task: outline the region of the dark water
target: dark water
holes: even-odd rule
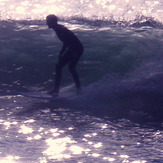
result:
[[[142,112],[157,120],[162,120],[162,100],[163,96],[162,91],[163,90],[162,55],[163,50],[162,45],[162,39],[163,35],[161,26],[155,27],[148,26],[134,27],[123,27],[104,22],[100,22],[100,26],[95,23],[92,26],[92,22],[85,22],[77,20],[67,22],[61,22],[66,26],[73,30],[76,35],[80,38],[85,48],[85,51],[78,65],[78,69],[83,87],[83,96],[78,99],[78,103],[84,104],[83,107],[88,106],[92,109],[98,111],[101,107],[100,112],[107,112],[109,116],[113,110],[117,110],[124,112],[123,108],[125,108],[127,114],[133,111],[136,112]],[[5,96],[7,91],[9,93],[33,90],[45,91],[50,89],[53,87],[53,83],[55,68],[55,64],[57,63],[59,51],[62,45],[56,37],[53,31],[47,29],[44,21],[14,21],[10,22],[2,21],[1,32],[1,53],[0,58],[1,69],[0,73],[1,77],[1,94]],[[67,68],[65,68],[63,74],[62,86],[74,92],[74,87],[72,78]]]
[[[78,4],[72,0],[70,4],[64,1],[56,1],[54,2],[47,1],[38,3],[33,1],[22,2],[17,8],[13,7],[18,1],[12,3],[4,0],[2,7],[0,26],[0,126],[1,130],[0,137],[0,162],[5,163],[40,163],[63,162],[77,163],[106,162],[120,163],[124,162],[135,163],[159,163],[163,162],[163,132],[162,128],[163,110],[163,41],[163,30],[161,12],[162,1],[145,1],[141,0],[140,3],[125,1],[125,3],[117,1],[100,1],[92,2],[81,1]],[[75,87],[71,76],[66,66],[63,72],[61,95],[68,97],[54,100],[46,100],[34,99],[22,96],[19,92],[38,91],[46,91],[52,88],[55,74],[55,65],[58,59],[58,54],[62,46],[60,42],[53,31],[47,28],[43,15],[48,14],[46,9],[52,2],[54,7],[49,8],[49,12],[54,9],[61,19],[60,23],[72,30],[80,39],[86,49],[77,67],[80,76],[83,90],[83,94],[79,96],[71,96],[70,94],[75,92]],[[62,8],[62,10],[56,10],[55,5]],[[98,8],[96,16],[92,12]],[[11,8],[15,8],[15,12],[12,12]],[[82,9],[77,6],[83,5]],[[136,15],[141,12],[141,16]],[[29,13],[34,13],[32,17]],[[22,20],[26,18],[30,18],[27,20]],[[32,4],[32,8],[28,6]],[[44,8],[40,7],[44,4]],[[22,11],[26,11],[24,15]]]
[[[57,39],[53,31],[47,29],[44,21],[10,21],[12,22],[1,21],[1,44],[0,57],[1,73],[0,122],[1,131],[0,140],[0,149],[1,161],[15,163],[36,162],[40,163],[61,162],[126,162],[140,163],[149,162],[163,162],[162,151],[162,100],[163,96],[162,92],[163,88],[162,83],[163,79],[162,66],[162,29],[151,27],[127,27],[123,28],[115,25],[92,26],[87,22],[84,24],[80,22],[60,22],[73,30],[76,35],[80,38],[85,47],[85,52],[78,66],[79,71],[83,87],[83,94],[77,97],[50,101],[33,99],[21,96],[18,92],[25,91],[46,91],[53,87],[54,70],[61,44]],[[61,90],[62,94],[75,91],[72,79],[66,67],[63,76],[62,88]]]

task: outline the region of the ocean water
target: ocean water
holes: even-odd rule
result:
[[[134,1],[128,0],[71,0],[67,1],[61,0],[35,0],[17,1],[1,0],[0,23],[0,126],[1,130],[0,135],[0,162],[5,163],[64,163],[105,163],[109,162],[118,163],[163,163],[163,64],[163,2],[160,0],[138,0]],[[54,100],[48,100],[34,99],[22,96],[20,92],[40,91],[49,91],[53,86],[55,71],[55,67],[62,44],[58,39],[53,30],[49,29],[46,24],[45,19],[48,14],[56,14],[60,19],[59,23],[64,25],[75,33],[81,41],[84,47],[84,53],[80,60],[77,68],[81,81],[83,91],[81,95],[72,97],[71,93],[75,94],[75,88],[71,75],[66,67],[64,67],[61,90],[61,94],[67,98],[61,98]]]

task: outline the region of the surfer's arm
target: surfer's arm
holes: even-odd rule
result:
[[[61,58],[63,54],[66,50],[68,46],[66,45],[68,44],[63,43],[63,46],[61,50],[59,56],[59,60]]]

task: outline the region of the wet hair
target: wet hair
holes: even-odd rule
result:
[[[55,23],[55,25],[58,21],[58,17],[54,15],[48,15],[46,18],[47,23],[49,24],[53,23],[51,24]]]

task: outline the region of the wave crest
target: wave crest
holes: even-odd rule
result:
[[[159,22],[163,22],[163,11],[162,7],[163,3],[162,0],[153,0],[149,1],[145,0],[139,0],[135,1],[127,0],[94,0],[96,1],[88,0],[87,1],[81,0],[71,0],[67,1],[63,0],[45,0],[47,1],[41,0],[37,1],[33,0],[27,0],[24,2],[20,2],[16,0],[11,1],[9,0],[5,0],[1,5],[1,12],[0,10],[1,19],[14,19],[18,20],[23,19],[43,19],[49,14],[55,14],[61,17],[67,17],[69,18],[73,16],[79,17],[91,20],[100,20],[107,21],[109,20],[121,22],[119,21],[125,21],[129,22],[134,20],[138,18],[137,17],[141,16],[150,17]]]

